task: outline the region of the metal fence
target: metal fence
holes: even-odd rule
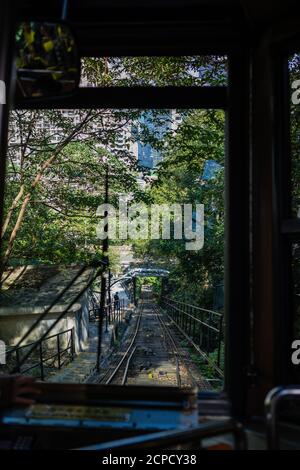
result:
[[[224,343],[224,317],[223,313],[213,311],[166,297],[161,298],[161,305],[169,314],[173,320],[198,351],[208,359],[208,361],[221,377],[223,375],[222,350]]]
[[[123,320],[126,312],[125,303],[125,299],[121,299],[118,301],[114,301],[105,305],[104,309],[104,313],[105,327],[107,332],[109,324],[119,325]],[[92,294],[90,299],[91,303],[89,311],[89,318],[90,322],[94,322],[99,320],[100,302],[94,292]]]
[[[38,369],[40,379],[44,380],[46,374],[45,369],[50,368],[60,369],[67,361],[74,359],[75,350],[74,345],[74,328],[72,328],[47,337],[41,341],[32,342],[16,348],[13,347],[7,350],[6,356],[7,362],[11,362],[15,364],[15,369],[20,373],[25,374],[34,369]],[[37,348],[33,351],[31,356],[28,357],[27,362],[24,367],[20,366],[22,356],[26,353],[26,349],[38,344]],[[63,336],[66,346],[62,344],[62,340]],[[51,345],[48,344],[51,340]]]

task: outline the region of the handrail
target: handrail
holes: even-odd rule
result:
[[[44,368],[44,364],[51,359],[57,358],[58,362],[58,370],[63,366],[64,362],[62,364],[61,360],[62,356],[69,350],[71,354],[71,361],[74,357],[74,328],[71,328],[54,334],[43,339],[42,341],[38,340],[21,346],[13,347],[7,350],[7,355],[16,354],[16,364],[15,368],[16,372],[25,373],[40,366],[40,377],[43,381],[45,377]],[[29,347],[35,345],[39,345],[39,361],[30,366],[26,368],[21,370],[22,364],[22,359],[20,358],[19,351],[24,348]],[[53,338],[57,338],[56,344],[56,348],[57,352],[49,356],[44,357],[43,343]],[[70,333],[70,338],[68,339],[67,348],[61,349],[59,340],[61,335]],[[27,358],[31,357],[29,355]]]
[[[171,306],[173,305],[166,302],[166,304],[172,307],[180,312],[184,313],[187,316],[191,318],[199,323],[200,323],[210,329],[216,332],[219,332],[219,330],[211,325],[210,325],[191,314],[182,310],[181,310],[175,306]]]
[[[296,399],[300,400],[300,386],[292,385],[293,386],[281,387],[277,387],[272,389],[266,396],[264,405],[265,407],[265,416],[267,428],[267,444],[269,450],[279,450],[279,439],[277,421],[278,423],[278,410],[279,406],[283,400],[288,399]]]
[[[106,385],[110,383],[113,379],[123,363],[126,358],[130,352],[132,347],[133,347],[134,343],[139,331],[141,320],[143,308],[141,306],[139,313],[133,336],[129,345],[127,349],[115,368],[114,369],[112,373],[105,382]],[[126,375],[122,376],[125,377],[125,376]]]
[[[185,302],[170,298],[171,297],[163,297],[167,300],[169,300],[172,302],[184,305],[192,308],[198,310],[208,313],[213,314],[217,316],[223,316],[223,314],[222,313],[207,309],[191,304]]]
[[[86,269],[91,267],[96,268],[95,274],[92,275],[85,286],[80,291],[76,296],[72,298],[65,308],[57,317],[54,321],[42,335],[40,339],[32,345],[32,349],[25,354],[21,361],[21,366],[32,353],[42,342],[47,336],[50,332],[60,321],[72,307],[82,296],[85,292],[95,281],[99,276],[103,274],[104,270],[108,264],[101,261],[96,261],[90,265],[86,265],[82,268],[79,271],[73,279],[69,283],[57,296],[47,308],[43,312],[31,326],[19,341],[17,346],[20,346],[22,342],[26,339],[57,303],[78,278],[80,273],[82,274]],[[9,373],[15,373],[18,371],[14,369]]]
[[[221,366],[221,355],[224,333],[224,315],[220,313],[205,309],[166,297],[162,297],[161,302],[162,305],[170,315],[175,325],[188,340],[196,351],[201,354],[215,370],[219,376],[223,376],[223,372]],[[217,359],[213,359],[209,356],[213,351],[217,351]],[[194,314],[196,309],[200,313],[199,317]],[[208,315],[205,319],[204,315]],[[211,315],[215,315],[214,319]]]
[[[104,306],[104,313],[103,311],[105,322],[105,327],[106,333],[108,330],[108,326],[112,324],[115,325],[119,325],[124,317],[125,309],[125,299],[119,299],[118,303],[113,300],[109,303]],[[99,315],[97,314],[99,309],[98,307],[89,308],[89,321],[92,322],[99,320]],[[98,292],[94,290],[93,292]]]
[[[17,349],[22,349],[37,343],[39,341],[37,340],[17,347],[13,346],[13,347],[7,349],[6,353],[9,354],[13,352]],[[60,332],[49,336],[43,340],[43,342],[58,336],[69,332],[74,329],[72,328]]]
[[[230,419],[224,421],[209,423],[204,423],[191,428],[178,430],[177,429],[146,434],[102,443],[75,449],[73,450],[99,450],[104,451],[114,449],[120,449],[157,448],[176,445],[178,444],[191,443],[196,441],[232,433],[235,438],[236,450],[245,450],[247,447],[246,437],[242,425]]]

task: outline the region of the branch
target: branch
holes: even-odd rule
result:
[[[17,220],[14,226],[10,235],[7,247],[3,257],[1,265],[0,279],[10,256],[17,234],[22,224],[25,214],[27,206],[29,203],[33,193],[35,189],[39,183],[44,173],[51,165],[66,145],[68,145],[76,134],[81,130],[83,126],[87,124],[91,119],[91,115],[92,111],[90,110],[86,115],[82,122],[78,124],[64,141],[59,144],[55,152],[49,159],[44,162],[39,171],[36,175],[31,185],[31,189],[25,196],[18,215]]]

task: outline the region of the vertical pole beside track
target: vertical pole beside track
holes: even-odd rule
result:
[[[96,369],[98,373],[100,369],[101,351],[102,343],[103,319],[105,310],[106,292],[106,271],[102,272],[101,281],[100,306],[98,314],[99,315],[98,322],[98,337],[97,358]],[[108,250],[108,211],[105,211],[104,216],[106,222],[104,227],[104,231],[106,235],[103,240],[103,260],[109,265]],[[108,204],[108,163],[106,164],[105,183],[105,204]]]

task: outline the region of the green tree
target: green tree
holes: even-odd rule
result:
[[[41,230],[49,222],[57,224],[57,231],[62,224],[67,231],[70,226],[70,219],[76,220],[77,229],[79,218],[95,218],[91,213],[103,200],[105,167],[110,166],[109,175],[111,192],[138,190],[134,175],[136,164],[131,153],[125,149],[111,151],[119,135],[130,119],[134,119],[138,112],[116,111],[83,111],[79,110],[69,115],[62,111],[34,111],[14,112],[11,117],[11,129],[8,155],[9,161],[6,189],[6,211],[2,232],[2,239],[4,251],[2,261],[2,270],[8,264],[12,254],[16,257],[20,256],[24,259],[35,257],[34,247],[45,242],[43,235],[45,231]],[[69,241],[73,240],[68,251],[73,252],[74,236],[73,230],[69,235]],[[29,251],[24,251],[24,246],[28,246]],[[49,250],[49,258],[54,250]]]
[[[205,217],[204,248],[198,251],[187,251],[185,245],[185,240],[161,240],[139,241],[135,242],[135,248],[138,254],[155,260],[171,270],[170,278],[173,282],[175,293],[179,298],[187,295],[203,306],[212,307],[212,287],[223,280],[224,262],[224,114],[220,111],[206,111],[196,110],[186,114],[180,127],[175,136],[169,139],[165,147],[163,161],[159,166],[156,174],[148,193],[148,203],[164,204],[181,203],[202,203],[205,207]],[[203,179],[203,173],[208,160],[217,162],[220,166],[209,179]]]
[[[136,180],[137,171],[147,176],[147,171],[137,167],[137,163],[133,158],[130,147],[135,139],[151,144],[164,153],[169,164],[160,168],[160,192],[167,191],[167,182],[163,185],[164,171],[167,179],[172,166],[178,165],[178,169],[173,171],[172,180],[177,180],[177,190],[184,192],[184,184],[189,185],[189,178],[181,178],[184,162],[180,160],[180,152],[184,153],[188,166],[189,151],[184,146],[184,140],[194,146],[195,127],[188,119],[176,138],[171,129],[162,139],[139,122],[143,110],[78,110],[74,112],[58,110],[13,111],[11,115],[8,156],[9,161],[6,187],[5,218],[1,236],[2,244],[2,271],[7,264],[15,260],[34,260],[44,262],[69,262],[87,257],[90,251],[99,250],[95,239],[95,221],[94,212],[97,205],[103,203],[104,187],[104,167],[109,166],[110,202],[114,203],[119,192],[130,192],[136,200],[148,200],[154,197],[156,190],[143,192]],[[83,75],[90,85],[201,85],[226,83],[226,59],[222,57],[189,57],[134,58],[85,58],[83,62]],[[124,129],[138,129],[138,135],[127,131],[123,150],[118,150],[117,142]],[[159,124],[164,117],[162,110],[155,110],[152,118]],[[190,171],[198,172],[196,159]],[[212,145],[206,144],[206,151],[212,151]],[[169,252],[173,253],[174,245],[170,244]],[[165,199],[156,192],[156,199]],[[176,247],[174,259],[178,256]],[[210,132],[207,125],[206,136]],[[184,195],[189,201],[189,194]],[[190,113],[182,112],[184,116]]]

